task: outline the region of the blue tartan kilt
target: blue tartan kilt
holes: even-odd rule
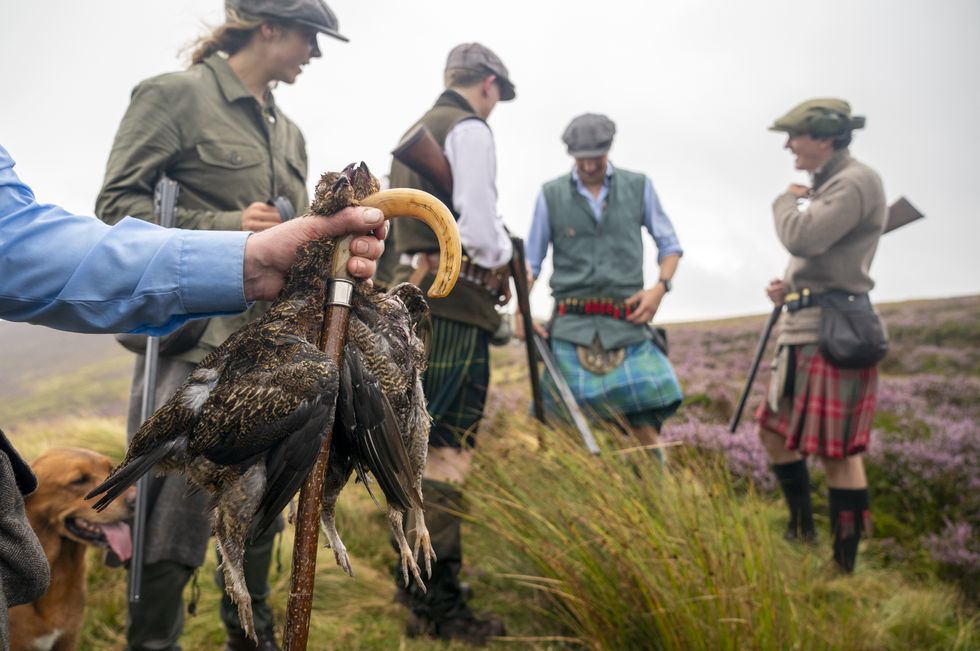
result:
[[[577,354],[575,344],[566,341],[551,339],[550,344],[559,367],[576,400],[587,416],[603,419],[625,418],[631,426],[650,425],[660,428],[664,420],[676,412],[681,403],[683,395],[675,372],[667,357],[650,340],[626,347],[625,360],[609,373],[597,375],[582,367]],[[553,412],[565,411],[556,401],[559,392],[546,372],[543,381],[546,407]]]

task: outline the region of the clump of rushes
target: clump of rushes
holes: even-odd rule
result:
[[[589,455],[571,431],[547,429],[544,447],[538,446],[533,435],[489,442],[468,482],[471,522],[486,531],[472,542],[484,568],[537,595],[537,600],[522,596],[524,604],[535,604],[555,625],[552,636],[536,640],[565,641],[592,649],[880,649],[905,648],[892,636],[906,621],[883,618],[897,589],[929,603],[955,604],[948,590],[892,585],[891,575],[871,568],[863,569],[861,590],[853,590],[851,577],[837,577],[829,563],[830,549],[791,546],[779,537],[779,508],[772,500],[756,494],[753,484],[735,481],[719,455],[704,455],[688,447],[672,449],[667,473],[645,451],[621,453],[622,439],[600,435],[603,451],[599,458]],[[955,607],[949,610],[949,621],[935,623],[924,648],[968,648],[978,640],[976,619],[961,619]],[[500,415],[493,429],[510,424],[517,431],[535,428],[519,415]]]
[[[473,519],[491,530],[487,534],[506,542],[501,566],[511,566],[513,579],[545,594],[551,612],[569,633],[588,647],[614,649],[657,648],[686,649],[793,648],[821,616],[819,603],[808,603],[797,594],[809,583],[808,574],[822,572],[821,563],[803,562],[774,536],[768,512],[752,494],[740,498],[723,467],[702,457],[690,456],[664,473],[646,451],[622,453],[607,448],[600,457],[592,457],[570,435],[551,432],[545,450],[529,445],[482,455],[468,493],[474,504]]]

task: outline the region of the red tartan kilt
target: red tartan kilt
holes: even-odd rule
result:
[[[796,358],[796,371],[793,396],[781,399],[779,413],[772,412],[765,400],[757,410],[755,416],[761,427],[786,437],[786,448],[808,455],[812,454],[832,458],[842,458],[864,452],[868,447],[875,409],[878,378],[878,366],[862,369],[844,369],[835,367],[824,359],[816,345],[794,346]]]

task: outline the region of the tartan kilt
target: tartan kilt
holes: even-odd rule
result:
[[[433,420],[428,443],[434,447],[450,447],[473,446],[479,423],[483,416],[489,381],[489,333],[471,325],[432,316],[432,331],[429,345],[427,367],[422,379],[429,413]]]
[[[599,375],[582,368],[574,343],[552,338],[550,344],[558,365],[576,400],[587,416],[609,420],[625,417],[631,426],[652,425],[659,430],[665,419],[674,414],[682,402],[682,392],[675,372],[667,358],[650,340],[627,346],[623,362],[609,373]],[[559,414],[563,409],[556,400],[557,388],[546,373],[542,383],[546,409]]]
[[[864,452],[869,444],[875,409],[878,380],[877,366],[861,369],[844,369],[833,366],[822,356],[816,343],[793,347],[790,354],[795,356],[795,369],[792,395],[785,395],[781,398],[778,412],[773,412],[765,400],[755,413],[759,425],[786,438],[786,448],[807,455],[814,454],[825,457],[838,459]],[[774,382],[777,374],[772,375]]]

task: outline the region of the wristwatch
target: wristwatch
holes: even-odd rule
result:
[[[670,279],[666,278],[660,278],[659,283],[663,285],[665,289],[665,293],[669,293],[672,288],[672,284]]]

